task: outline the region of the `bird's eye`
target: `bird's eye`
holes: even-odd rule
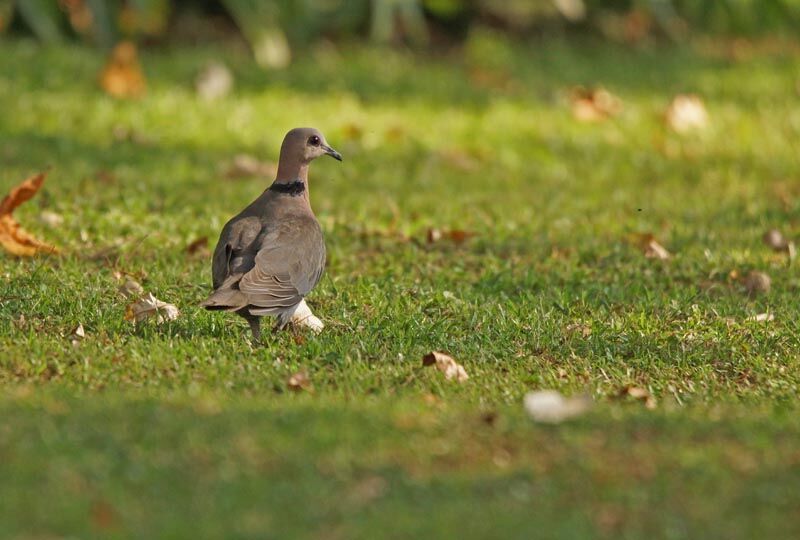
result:
[[[308,144],[312,146],[319,146],[321,141],[319,137],[315,135],[311,136],[308,140]]]

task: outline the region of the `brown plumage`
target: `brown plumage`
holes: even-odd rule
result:
[[[279,328],[283,328],[293,317],[301,314],[313,322],[310,326],[319,331],[323,324],[310,312],[303,299],[318,282],[324,269],[326,252],[322,232],[310,206],[308,184],[308,168],[311,161],[317,157],[327,154],[341,161],[340,154],[328,146],[323,135],[314,128],[297,128],[288,132],[282,143],[277,175],[274,183],[260,196],[224,226],[213,255],[212,272],[214,291],[201,305],[207,309],[232,311],[244,317],[249,323],[255,340],[260,339],[260,316],[277,315]]]

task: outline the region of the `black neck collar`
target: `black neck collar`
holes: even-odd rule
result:
[[[297,196],[301,194],[305,191],[306,187],[304,182],[300,180],[296,180],[291,182],[275,182],[267,189],[274,192],[284,194],[288,194],[291,196]]]

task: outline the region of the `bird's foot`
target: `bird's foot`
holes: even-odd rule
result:
[[[280,331],[290,324],[296,329],[308,329],[315,333],[320,333],[324,327],[322,321],[313,314],[304,299],[290,312],[286,312],[278,316],[277,323],[273,331]]]
[[[315,333],[319,333],[323,330],[324,326],[321,320],[314,315],[304,300],[302,300],[293,313],[291,319],[291,323],[297,327],[309,329]]]

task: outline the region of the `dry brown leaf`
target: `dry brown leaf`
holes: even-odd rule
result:
[[[222,98],[228,95],[233,87],[234,79],[232,74],[225,64],[218,62],[213,62],[208,65],[199,73],[195,83],[196,91],[199,97],[205,100],[210,101]]]
[[[671,257],[671,253],[659,243],[651,233],[638,233],[630,236],[631,241],[639,247],[647,258],[655,258],[661,260],[667,260]]]
[[[655,409],[657,402],[647,389],[631,385],[625,385],[618,393],[619,397],[629,397],[639,401],[643,402],[648,409]]]
[[[132,279],[128,278],[123,284],[119,286],[118,290],[121,295],[126,298],[134,298],[140,296],[144,291],[142,286],[137,282]]]
[[[604,120],[614,116],[620,113],[622,109],[621,100],[603,88],[601,87],[587,89],[582,87],[574,87],[570,93],[570,97],[573,116],[578,120],[584,122],[596,122]]]
[[[118,527],[119,519],[117,512],[113,506],[107,502],[102,500],[97,500],[91,505],[90,514],[92,524],[96,529],[105,530],[114,529]]]
[[[13,217],[13,212],[18,206],[32,198],[38,191],[43,183],[47,173],[42,172],[27,179],[13,188],[0,204],[0,244],[7,251],[13,255],[20,256],[32,256],[40,252],[57,253],[58,249],[54,246],[41,242],[21,227]]]
[[[587,338],[592,334],[592,327],[581,322],[575,322],[568,325],[565,329],[567,333],[574,334],[580,334],[582,337]]]
[[[114,47],[107,62],[100,75],[100,84],[103,90],[110,95],[117,98],[136,98],[142,96],[146,90],[146,82],[139,63],[136,45],[129,41],[122,41]]]
[[[438,157],[445,163],[456,169],[466,172],[471,172],[476,170],[479,166],[478,161],[468,153],[457,148],[448,148],[438,152]]]
[[[527,393],[524,398],[524,408],[534,421],[545,423],[556,424],[584,413],[592,406],[592,399],[588,396],[566,397],[554,390],[543,390]]]
[[[80,343],[85,337],[85,331],[81,322],[71,333],[70,337],[71,343],[74,347],[79,347]]]
[[[39,221],[52,228],[58,227],[64,223],[64,218],[60,214],[50,211],[45,210],[40,213],[39,217]]]
[[[478,233],[458,229],[448,230],[444,230],[436,228],[428,228],[426,235],[427,243],[434,243],[443,240],[449,240],[457,244],[461,244]]]
[[[125,319],[139,323],[151,318],[155,318],[157,324],[177,319],[180,313],[176,306],[159,300],[154,297],[152,293],[149,293],[142,298],[126,307]]]
[[[423,356],[423,366],[435,365],[438,370],[442,372],[447,380],[454,380],[460,383],[465,382],[469,377],[463,366],[459,364],[450,356],[442,352],[434,351]]]
[[[775,229],[767,230],[762,237],[763,242],[772,249],[777,252],[786,252],[791,262],[796,256],[796,247],[794,242],[787,240],[779,230]]]
[[[670,104],[665,115],[667,125],[677,133],[687,133],[691,131],[705,128],[709,122],[709,117],[702,100],[699,96],[692,94],[682,94],[676,96]]]
[[[288,388],[294,392],[307,391],[311,391],[314,389],[307,371],[301,371],[291,375],[287,381]]]
[[[193,255],[197,253],[204,254],[208,254],[208,237],[202,236],[192,241],[191,243],[187,245],[186,250],[188,254]]]
[[[82,323],[78,323],[80,324],[73,330],[72,334],[73,336],[81,339],[85,338],[85,331],[83,326]]]
[[[748,295],[753,296],[764,293],[764,294],[769,293],[771,286],[771,279],[766,273],[757,271],[751,271],[746,277],[744,281],[744,285],[747,291]]]
[[[277,173],[277,164],[272,162],[262,161],[248,154],[239,154],[234,157],[232,161],[225,170],[224,174],[226,178],[231,179],[247,178],[256,176],[261,177],[273,178]]]

